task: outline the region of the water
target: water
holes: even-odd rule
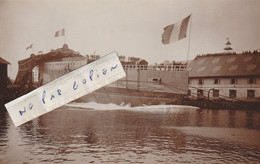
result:
[[[19,127],[15,127],[9,117],[8,113],[1,113],[0,117],[0,163],[67,163],[174,163],[260,163],[260,111],[232,110],[205,110],[188,107],[162,105],[149,107],[132,108],[128,106],[118,106],[113,104],[105,105],[92,103],[84,104],[77,104],[69,104],[44,115]]]

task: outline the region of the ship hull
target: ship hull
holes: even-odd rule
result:
[[[147,105],[166,104],[173,103],[181,101],[183,95],[187,94],[188,86],[188,71],[183,67],[179,65],[170,67],[151,67],[139,65],[139,66],[133,65],[123,65],[126,75],[127,76],[114,82],[102,88],[95,91],[76,100],[78,102],[95,102],[105,104],[112,103],[120,105],[127,104],[133,106]],[[73,60],[72,59],[68,60],[52,62],[46,62],[42,63],[39,67],[39,81],[43,83],[40,84],[43,85],[67,73],[68,69],[73,70],[85,64],[86,61],[81,61],[77,59]]]
[[[104,87],[80,98],[75,101],[76,102],[95,102],[105,104],[113,103],[119,105],[141,106],[146,105],[150,105],[169,104],[176,103],[180,102],[183,98],[183,94],[169,93],[152,91],[148,91],[132,89],[121,88],[111,87]]]
[[[162,64],[148,65],[148,62],[134,57],[130,57],[127,62],[124,57],[119,57],[127,76],[91,93],[76,100],[78,102],[90,102],[94,101],[100,103],[106,104],[111,103],[120,104],[129,104],[132,106],[163,104],[175,103],[182,100],[182,98],[188,91],[188,72],[186,68],[186,64],[166,62]],[[78,53],[68,48],[68,45],[64,44],[63,47],[45,54],[37,55],[33,55],[29,58],[19,61],[19,71],[16,80],[16,84],[23,86],[27,83],[32,86],[42,86],[53,80],[86,64],[98,59],[100,55],[92,55],[84,57]]]

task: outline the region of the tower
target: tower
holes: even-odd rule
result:
[[[225,38],[227,39],[226,46],[224,49],[226,53],[227,52],[230,53],[233,49],[231,47],[232,44],[230,43],[229,38]]]

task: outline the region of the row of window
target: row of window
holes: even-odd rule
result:
[[[53,65],[74,65],[76,63],[71,62],[73,63],[56,63]]]
[[[247,90],[247,98],[250,99],[255,98],[255,90]],[[237,91],[235,90],[231,90],[233,89],[229,90],[229,98],[236,98],[237,96]],[[204,90],[198,89],[197,92],[197,97],[203,97],[204,95]],[[219,90],[215,89],[213,91],[213,97],[217,98],[220,97],[219,92]],[[191,94],[191,90],[190,89],[188,93],[190,97]]]
[[[249,78],[248,80],[248,84],[256,84],[256,78]],[[239,79],[233,78],[231,79],[230,80],[230,84],[237,84],[237,80]],[[204,83],[204,79],[199,79],[198,82],[199,85],[203,85]],[[220,79],[214,79],[214,84],[220,84]]]

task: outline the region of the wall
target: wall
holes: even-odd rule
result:
[[[65,74],[82,66],[86,64],[87,64],[87,60],[83,60],[79,61],[68,61],[52,62],[48,62],[42,63],[39,67],[39,71],[40,75],[39,80],[42,84],[43,85]]]
[[[121,88],[136,89],[154,91],[165,92],[172,93],[187,94],[188,88],[188,71],[177,71],[155,70],[126,70],[127,77],[121,79],[109,85],[110,86],[115,86]],[[65,74],[68,69],[68,65],[71,70],[75,69],[87,63],[87,61],[75,61],[77,62],[69,61],[64,61],[60,62],[48,62],[44,63],[39,67],[40,77],[40,83],[42,80],[42,84],[45,84],[52,80]]]
[[[127,75],[127,77],[123,78],[112,84],[109,86],[117,85],[117,87],[132,89],[136,89],[154,91],[165,92],[170,93],[174,93],[187,94],[188,88],[188,72],[186,71],[176,71],[154,70],[125,70]]]
[[[231,78],[203,78],[203,84],[201,85],[198,84],[199,79],[197,78],[190,78],[189,90],[191,91],[191,96],[192,96],[196,97],[197,93],[197,88],[200,89],[204,89],[204,94],[203,92],[204,97],[208,97],[208,91],[213,88],[214,88],[220,91],[219,92],[220,97],[229,99],[229,91],[232,90],[236,90],[236,99],[238,99],[250,101],[255,101],[255,100],[260,98],[260,77],[255,77],[255,83],[253,84],[249,84],[249,77],[239,77],[241,78],[236,78],[236,84],[231,84]],[[254,90],[255,92],[255,98],[253,99],[248,99],[247,96],[247,90]],[[219,84],[215,84],[214,85],[215,79],[219,79],[220,83]],[[214,92],[210,91],[210,98],[213,98],[213,93]]]

